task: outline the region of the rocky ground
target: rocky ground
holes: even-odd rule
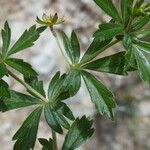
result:
[[[95,117],[95,123],[96,131],[91,140],[86,143],[81,149],[84,150],[150,150],[150,132],[149,128],[150,124],[150,88],[138,78],[137,73],[132,73],[125,77],[103,74],[97,74],[101,79],[114,93],[118,102],[117,115],[117,119],[115,123],[109,121],[96,114],[85,89],[84,84],[77,96],[76,96],[69,101],[69,105],[74,111],[75,116],[85,114]],[[36,16],[42,16],[43,12],[50,13],[54,13],[56,12],[65,18],[65,23],[58,28],[57,27],[58,32],[63,29],[69,35],[73,28],[78,33],[80,41],[81,41],[82,53],[87,49],[88,44],[91,40],[92,34],[95,30],[98,24],[101,22],[109,19],[91,0],[37,0],[0,0],[0,27],[2,28],[5,20],[8,20],[12,29],[12,42],[14,42],[22,32],[33,24],[35,24],[35,20]],[[25,59],[32,64],[35,69],[41,74],[40,78],[44,80],[45,88],[47,88],[49,80],[56,71],[61,70],[61,72],[67,71],[67,66],[57,46],[55,41],[49,31],[47,30],[40,38],[38,42],[30,49],[23,52],[23,54],[17,56]],[[13,135],[32,108],[26,108],[24,109],[11,111],[0,115],[0,150],[11,150],[13,143],[11,140]],[[38,137],[49,137],[51,133],[43,118],[41,121],[39,131]],[[24,91],[24,88],[12,80],[6,78],[13,89]],[[102,56],[113,53],[122,49],[122,48],[119,44],[102,54]],[[59,135],[58,139],[60,144],[63,142],[63,136]],[[37,144],[35,150],[40,150],[39,144]]]

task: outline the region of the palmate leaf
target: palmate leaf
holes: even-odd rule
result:
[[[3,44],[2,49],[2,55],[4,56],[7,52],[10,44],[11,36],[11,30],[7,21],[6,21],[4,25],[4,29],[2,29],[2,32],[1,30]]]
[[[61,88],[62,82],[63,84],[64,76],[62,77],[60,77],[60,72],[57,72],[52,78],[49,84],[48,93],[48,98],[51,99],[58,96],[55,95],[58,94],[57,91],[58,93],[57,89]]]
[[[137,0],[134,8],[137,9],[139,9],[144,2],[144,0]]]
[[[8,72],[5,64],[1,63],[0,64],[0,79],[6,75],[8,75]],[[0,61],[1,61],[1,60],[0,59]]]
[[[50,127],[51,128],[56,132],[60,133],[61,135],[63,132],[62,127],[60,126],[62,126],[67,129],[69,129],[70,126],[66,119],[64,118],[62,114],[59,114],[53,110],[53,109],[50,105],[46,105],[44,111],[45,117],[47,122]]]
[[[10,92],[9,90],[10,94],[9,98],[4,97],[0,98],[0,111],[4,112],[7,111],[20,108],[29,106],[36,105],[40,104],[42,102],[39,99],[32,97],[28,95],[23,94],[15,91],[10,90]],[[0,88],[0,92],[3,92],[4,95],[4,91],[1,89]]]
[[[93,121],[91,120],[90,120],[84,116],[81,119],[77,118],[72,125],[67,134],[65,138],[64,144],[63,145],[62,150],[74,150],[80,146],[81,145],[85,143],[87,139],[91,137],[94,131],[94,128],[93,130],[92,125]]]
[[[71,70],[67,73],[69,74],[65,74],[61,76],[60,77],[60,73],[58,72],[55,74],[51,81],[49,86],[48,95],[49,99],[53,100],[54,101],[59,101],[57,102],[64,100],[68,99],[68,98],[73,96],[79,91],[81,84],[81,80],[80,71],[75,69],[69,69]],[[70,82],[71,81],[73,82]]]
[[[41,115],[43,107],[39,107],[37,108],[29,115],[20,128],[13,137],[13,140],[17,140],[14,146],[14,150],[27,150],[34,149],[34,147],[37,135],[38,128]]]
[[[42,138],[40,138],[38,139],[40,143],[42,146],[42,150],[54,150],[53,145],[54,144],[52,139],[50,138],[49,140]]]
[[[49,83],[48,94],[48,98],[51,100],[55,100],[53,101],[60,99],[58,100],[63,100],[63,98],[65,99],[69,97],[69,95],[67,93],[67,89],[64,89],[63,87],[63,83],[66,77],[66,74],[64,74],[61,76],[60,77],[60,72],[57,72],[53,77],[51,80],[50,85]],[[62,95],[65,94],[67,95]],[[61,96],[63,97],[60,97]]]
[[[149,14],[150,10],[150,3],[148,1],[140,0],[136,0],[138,1],[134,1],[136,2],[135,6],[133,10],[133,16],[135,17],[144,16],[145,14]]]
[[[71,35],[71,39],[70,40],[64,32],[62,32],[62,36],[65,50],[66,53],[72,63],[73,64],[77,64],[79,62],[80,56],[80,47],[78,39],[76,33],[73,31]]]
[[[71,69],[70,70],[68,74],[67,74],[65,79],[63,83],[63,88],[67,90],[68,91],[69,91],[70,96],[74,96],[79,90],[81,85],[81,80],[80,71],[79,70]]]
[[[133,40],[131,35],[127,34],[125,34],[123,38],[122,43],[125,48],[126,49],[130,49],[128,48],[132,47],[133,41],[131,40]]]
[[[60,72],[58,71],[52,78],[49,84],[48,93],[48,97],[51,98],[53,94],[52,93],[54,92],[52,92],[56,85],[57,86],[58,85],[60,77]]]
[[[149,44],[141,41],[133,40],[130,36],[126,36],[123,41],[124,45],[127,50],[126,56],[124,57],[126,57],[126,61],[125,70],[129,70],[128,68],[130,67],[137,68],[139,72],[142,79],[147,82],[150,82],[150,62],[148,57],[146,57],[145,52],[148,54],[149,54]]]
[[[137,68],[136,67],[136,63],[134,54],[132,48],[133,41],[132,40],[132,36],[128,35],[130,34],[125,34],[123,38],[122,43],[124,47],[127,51],[125,55],[126,64],[125,65],[125,70],[127,71],[130,66],[133,67]]]
[[[119,25],[120,24],[110,23],[104,23],[99,26],[100,29],[95,32],[94,35],[95,38],[98,38],[102,41],[108,40],[113,38],[113,37],[117,35],[123,31],[123,26]]]
[[[6,97],[9,98],[10,97],[9,88],[8,84],[4,81],[5,80],[0,79],[0,99]],[[2,105],[1,100],[0,101],[0,112],[1,110]]]
[[[129,48],[125,55],[125,65],[124,70],[127,71],[131,71],[130,68],[134,68],[136,71],[137,66],[136,59],[132,48],[133,47]]]
[[[61,114],[62,114],[67,118],[70,120],[75,120],[75,118],[72,112],[68,106],[64,103],[62,102],[60,102],[55,105],[55,109]]]
[[[150,38],[150,30],[148,29],[142,29],[144,30],[137,31],[133,33],[133,36],[137,37],[139,39],[145,39]]]
[[[7,58],[9,59],[5,60],[5,63],[21,73],[25,76],[29,77],[36,76],[37,76],[37,74],[35,70],[33,70],[32,66],[28,63],[21,59],[13,58]]]
[[[125,26],[128,24],[130,17],[131,19],[132,13],[132,9],[133,1],[135,0],[121,0],[121,9],[123,21]]]
[[[85,82],[87,88],[91,97],[92,102],[94,103],[97,109],[97,111],[103,115],[105,115],[112,119],[113,119],[114,115],[113,117],[113,108],[117,107],[116,106],[115,101],[114,103],[113,95],[100,81],[91,74],[85,71],[82,71],[82,76]]]
[[[92,43],[91,43],[89,47],[83,56],[80,62],[80,63],[84,63],[88,62],[93,59],[98,55],[96,54],[104,51],[104,49],[103,48],[108,44],[110,43],[111,39],[106,41],[103,41],[99,38],[95,38]]]
[[[78,38],[75,32],[73,31],[71,35],[71,43],[72,49],[74,52],[74,62],[72,63],[76,63],[75,64],[79,62],[80,56],[80,45],[78,39]]]
[[[110,16],[116,21],[121,22],[121,19],[116,8],[115,7],[112,1],[113,0],[94,0],[97,5],[106,13]]]
[[[39,81],[37,76],[35,77],[24,77],[25,82],[27,83],[34,89],[38,92],[44,97],[46,97],[43,84],[43,81]],[[36,97],[36,95],[35,94],[30,92],[31,91],[28,91],[30,94]]]
[[[29,30],[25,30],[24,32],[14,45],[13,45],[11,49],[9,50],[8,55],[12,55],[13,54],[21,51],[34,45],[34,43],[39,37],[41,32],[42,32],[47,28],[45,27],[36,28],[36,26],[34,25],[30,27]]]
[[[128,74],[124,71],[125,61],[125,52],[121,52],[117,53],[113,55],[107,56],[91,62],[86,64],[86,65],[83,66],[83,68],[92,70],[102,72],[112,73],[113,74],[124,75]]]
[[[59,102],[61,103],[53,104],[55,105],[46,104],[44,108],[44,112],[45,118],[48,124],[54,131],[59,133],[62,134],[63,132],[62,127],[60,126],[62,126],[67,129],[71,128],[70,127],[70,124],[68,122],[65,117],[67,117],[69,119],[74,120],[74,117],[71,111],[67,106],[65,103]]]
[[[150,20],[150,15],[146,15],[144,16],[139,17],[132,23],[131,27],[133,32],[134,31],[139,30],[140,29],[147,24]]]
[[[150,58],[149,60],[136,45],[133,45],[134,53],[136,60],[139,72],[142,79],[147,82],[150,83],[150,60],[149,62]]]
[[[74,60],[73,55],[74,57],[73,53],[74,53],[71,47],[71,45],[70,40],[64,32],[62,32],[63,46],[64,44],[65,51],[67,55],[67,56],[72,63]]]
[[[150,43],[142,41],[138,41],[135,43],[138,48],[150,55]]]

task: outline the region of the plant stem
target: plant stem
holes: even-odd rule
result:
[[[56,133],[53,129],[52,132],[53,145],[54,150],[57,150],[57,140]]]
[[[29,91],[35,95],[41,100],[45,102],[47,102],[47,99],[44,97],[39,93],[35,90],[28,84],[19,78],[14,74],[10,71],[8,69],[8,74],[11,76],[20,83]]]
[[[89,59],[82,61],[84,62],[79,63],[80,66],[83,66],[84,65],[93,59],[101,53],[110,47],[114,45],[120,41],[116,39],[116,40],[113,41],[99,50],[96,51],[92,56],[93,57],[87,58]]]
[[[68,58],[65,54],[62,47],[61,46],[61,45],[58,38],[57,34],[54,30],[53,27],[49,27],[51,32],[53,35],[60,50],[62,54],[68,63],[69,65],[70,63],[70,62]],[[53,146],[54,150],[57,150],[57,140],[56,133],[52,128],[52,132]]]
[[[62,54],[66,60],[69,65],[71,64],[70,60],[68,58],[65,54],[63,48],[62,48],[59,40],[57,34],[53,28],[54,27],[49,27],[51,32],[55,38],[57,44]]]

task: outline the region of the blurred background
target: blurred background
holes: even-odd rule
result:
[[[95,73],[114,93],[118,106],[116,112],[116,121],[112,122],[96,113],[93,105],[90,100],[89,96],[83,83],[77,95],[68,101],[68,105],[72,108],[75,115],[80,116],[84,114],[94,117],[94,125],[96,129],[96,132],[88,142],[79,149],[84,150],[150,150],[150,88],[146,83],[142,82],[137,73],[138,72],[134,72],[125,77],[110,75],[111,74]],[[57,12],[60,16],[64,16],[65,20],[64,24],[55,29],[58,31],[63,30],[69,35],[73,29],[76,31],[79,37],[82,51],[81,53],[84,53],[92,39],[92,34],[96,29],[99,23],[110,19],[98,8],[92,0],[19,0],[0,0],[0,28],[3,28],[4,20],[8,20],[12,30],[12,43],[17,40],[20,35],[27,28],[36,23],[35,20],[36,16],[42,17],[43,12],[48,14]],[[24,59],[32,64],[34,68],[40,75],[40,79],[44,80],[46,90],[49,82],[49,81],[56,71],[60,70],[62,73],[67,71],[68,67],[56,44],[55,40],[49,31],[47,29],[32,48],[26,50],[22,53],[15,56]],[[16,110],[2,114],[0,114],[0,150],[12,150],[13,144],[12,137],[28,114],[31,112],[32,108],[26,108],[24,109]],[[52,133],[45,122],[44,118],[42,118],[40,124],[38,137],[48,138]],[[116,45],[100,55],[102,57],[114,53],[123,49],[120,44]],[[23,92],[25,92],[25,89],[13,80],[6,78],[6,79],[13,89]],[[64,139],[63,135],[58,135],[58,143],[62,144]],[[40,150],[41,148],[38,141],[34,150]],[[115,0],[117,6],[119,0]]]

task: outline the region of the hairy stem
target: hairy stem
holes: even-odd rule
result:
[[[62,54],[66,60],[68,64],[72,64],[71,63],[69,59],[65,54],[63,48],[62,48],[59,40],[57,34],[53,28],[54,27],[50,27],[50,30],[53,35],[55,38],[57,44]]]
[[[54,30],[53,27],[49,27],[51,32],[55,38],[57,44],[62,54],[68,63],[70,64],[70,62],[68,58],[65,54],[62,47],[61,46],[61,45],[58,38],[57,34]],[[53,143],[53,149],[56,150],[57,150],[57,140],[56,133],[53,129],[52,131],[52,135]]]
[[[56,133],[53,129],[52,132],[53,145],[54,150],[57,150],[57,140]]]
[[[21,84],[29,91],[35,95],[41,100],[45,102],[47,102],[47,99],[44,97],[39,93],[35,90],[28,84],[19,78],[14,74],[10,71],[8,70],[9,75],[19,82]]]

